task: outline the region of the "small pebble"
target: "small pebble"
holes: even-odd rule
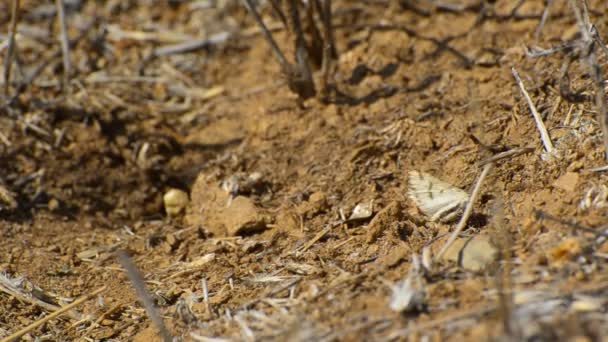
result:
[[[187,205],[189,201],[188,194],[181,190],[175,189],[171,189],[167,191],[163,197],[163,200],[166,212],[170,216],[176,216],[180,214],[184,210]]]

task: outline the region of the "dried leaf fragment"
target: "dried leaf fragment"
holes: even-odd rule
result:
[[[426,291],[424,285],[424,281],[422,277],[420,261],[418,255],[414,254],[412,258],[412,263],[411,268],[406,278],[392,287],[393,292],[389,307],[396,312],[409,312],[424,309],[426,298]]]
[[[348,219],[348,221],[360,220],[370,218],[373,214],[373,200],[368,202],[363,202],[356,205],[352,212],[352,213]]]

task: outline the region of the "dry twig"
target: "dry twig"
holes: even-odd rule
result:
[[[500,197],[493,208],[493,238],[500,249],[499,258],[501,266],[500,272],[496,273],[496,285],[498,293],[498,313],[502,321],[503,329],[506,334],[515,338],[520,336],[518,327],[513,319],[514,298],[513,300],[513,287],[511,275],[512,266],[511,263],[511,254],[512,242],[508,225],[504,215],[503,202]]]
[[[279,18],[279,19],[287,30],[288,26],[287,20],[281,8],[280,2],[276,0],[270,0],[271,7],[273,11]]]
[[[319,231],[313,238],[300,248],[295,250],[294,252],[298,253],[302,253],[306,251],[322,238],[334,228],[344,223],[343,221],[339,221],[330,224],[326,226],[323,230]]]
[[[144,307],[150,318],[157,327],[162,337],[165,342],[171,342],[172,338],[163,321],[158,311],[155,307],[153,302],[145,288],[145,283],[142,276],[128,255],[125,251],[118,251],[117,254],[120,262],[124,268]]]
[[[475,308],[462,310],[437,319],[413,324],[409,327],[392,332],[384,341],[393,341],[401,337],[406,336],[411,333],[440,328],[442,326],[472,317],[479,317],[487,315],[499,308],[498,303],[493,302],[483,306],[479,306]],[[543,300],[547,300],[566,297],[572,297],[578,294],[586,294],[604,291],[608,288],[608,282],[604,281],[597,283],[593,282],[574,289],[562,290],[555,294],[549,295]],[[515,305],[522,308],[526,304]],[[538,303],[534,303],[531,305],[538,305]]]
[[[0,274],[0,292],[4,292],[22,301],[39,306],[50,312],[55,312],[61,308],[55,303],[50,303],[42,299],[38,297],[44,298],[47,294],[45,292],[38,288],[33,284],[27,284],[28,280],[23,278],[14,280]],[[75,318],[80,319],[79,315],[74,315]]]
[[[209,37],[209,38],[190,40],[180,43],[162,46],[157,48],[153,50],[152,54],[154,57],[171,55],[174,54],[186,53],[208,48],[225,42],[233,35],[228,32],[220,32]]]
[[[291,30],[295,35],[294,45],[295,49],[295,56],[297,67],[286,71],[286,75],[288,80],[288,84],[291,90],[298,94],[301,99],[306,99],[314,96],[316,92],[313,79],[312,78],[312,72],[310,68],[310,58],[299,15],[298,4],[297,0],[287,0],[288,20]]]
[[[331,0],[325,0],[321,9],[321,16],[323,23],[323,36],[324,44],[323,48],[322,71],[322,78],[321,91],[325,97],[328,95],[328,85],[332,59],[336,57],[335,46],[332,23]]]
[[[542,141],[546,151],[549,153],[552,153],[554,149],[551,139],[547,130],[531,98],[526,90],[517,70],[513,66],[512,72],[522,93],[524,96],[528,104],[532,114],[535,120],[536,125],[540,133]]]
[[[67,90],[71,68],[70,59],[70,53],[69,51],[70,45],[67,33],[67,27],[65,15],[65,8],[63,0],[56,0],[57,14],[61,32],[60,35],[61,48],[63,60],[63,69],[64,74],[63,81],[63,89]]]
[[[546,22],[549,16],[550,10],[551,7],[554,1],[555,0],[547,0],[545,4],[545,7],[538,26],[536,31],[535,32],[535,41],[538,42],[543,29]]]
[[[254,4],[252,0],[242,0],[244,5],[253,17],[256,22],[260,27],[265,38],[269,44],[274,55],[283,70],[287,70],[291,69],[291,66],[278,46],[271,33],[266,26],[263,21],[256,9]]]
[[[11,142],[6,135],[1,132],[0,133],[0,141],[8,147],[12,146],[12,144]]]
[[[284,291],[288,289],[302,281],[303,277],[296,277],[295,279],[284,284],[280,285],[273,289],[272,289],[265,294],[249,302],[245,303],[242,307],[243,311],[262,301],[263,299],[268,298]]]
[[[37,66],[17,88],[16,93],[11,96],[7,101],[7,105],[11,106],[21,94],[30,87],[33,82],[52,62],[62,54],[62,50],[60,49],[54,52],[46,59],[42,61],[40,65]],[[70,47],[75,45],[82,40],[93,26],[93,23],[89,23],[83,28],[78,36],[74,40],[70,41]]]
[[[104,287],[98,289],[87,295],[77,300],[70,304],[65,306],[60,309],[37,321],[20,330],[1,340],[0,342],[10,342],[15,341],[25,334],[33,330],[42,325],[48,321],[60,315],[89,300],[105,290],[107,286],[102,286]]]
[[[91,322],[91,324],[85,331],[81,333],[81,339],[83,339],[95,328],[100,326],[101,322],[109,316],[113,314],[125,306],[125,304],[123,303],[118,303],[111,308],[100,315],[99,316],[94,322]],[[73,324],[71,328],[78,326]],[[83,323],[81,322],[76,322],[79,323]]]
[[[12,61],[16,44],[15,39],[17,25],[18,21],[19,7],[19,0],[13,0],[11,4],[11,20],[7,51],[6,53],[3,76],[4,84],[4,92],[5,98],[8,98],[10,81],[10,74]]]
[[[513,157],[530,152],[534,151],[534,148],[530,147],[525,147],[523,148],[516,148],[502,152],[496,154],[479,162],[477,166],[483,166],[487,164],[497,162],[497,161]]]
[[[439,252],[434,260],[440,260],[443,255],[447,250],[453,243],[457,238],[460,233],[464,228],[472,212],[473,207],[476,200],[480,192],[482,184],[494,164],[490,163],[485,165],[470,196],[468,201],[464,212],[457,226],[446,243]]]
[[[586,2],[582,0],[583,8],[583,14],[574,0],[570,0],[569,2],[575,14],[580,32],[582,37],[580,41],[581,58],[588,67],[594,80],[595,92],[595,99],[598,118],[602,131],[605,150],[605,156],[608,161],[608,113],[606,107],[602,71],[595,52],[596,45],[601,45],[596,42],[601,40],[598,35],[592,33],[597,31],[594,26],[590,23]]]
[[[256,9],[252,0],[242,0],[243,4],[254,18],[268,42],[275,57],[280,64],[282,73],[285,75],[290,90],[298,95],[299,99],[302,100],[309,98],[315,95],[316,91],[312,75],[308,47],[303,32],[298,9],[298,1],[294,0],[287,0],[287,20],[290,29],[294,35],[295,53],[296,66],[291,64],[279,48],[271,33],[264,23],[261,17]]]

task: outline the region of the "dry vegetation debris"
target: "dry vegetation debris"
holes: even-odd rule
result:
[[[444,340],[600,340],[606,337],[608,237],[606,74],[608,22],[606,1],[425,1],[268,0],[264,1],[112,1],[60,0],[48,4],[30,0],[0,2],[0,54],[2,61],[0,124],[0,340],[109,340],[275,341]]]

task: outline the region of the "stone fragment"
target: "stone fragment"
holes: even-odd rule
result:
[[[460,267],[473,272],[481,272],[486,270],[498,259],[499,253],[497,247],[493,244],[488,236],[478,235],[471,238],[460,238],[456,240],[444,254],[442,258],[443,260],[457,263]]]
[[[167,191],[163,197],[163,199],[165,210],[169,216],[176,216],[180,214],[186,207],[189,201],[187,193],[181,190],[177,189],[171,189]]]
[[[364,202],[357,204],[353,210],[351,215],[348,219],[348,221],[352,221],[361,220],[369,218],[373,215],[373,201],[368,201],[370,202]]]

